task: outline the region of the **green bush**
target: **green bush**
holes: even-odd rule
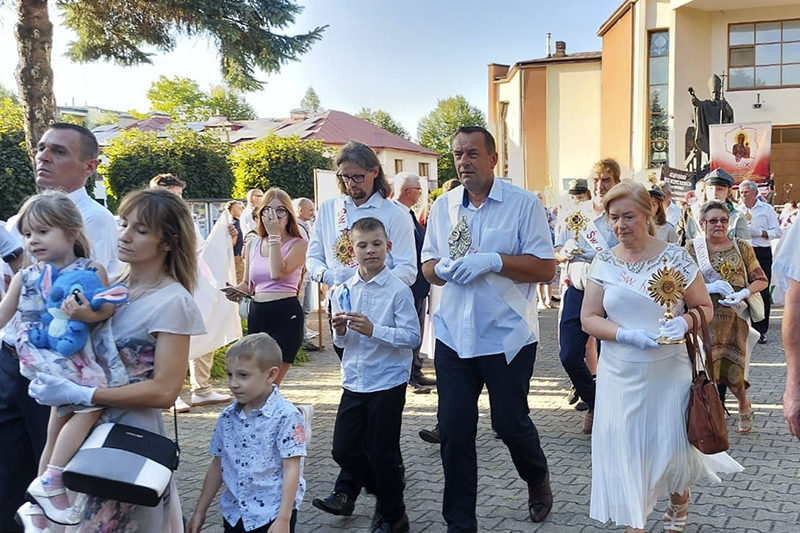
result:
[[[314,169],[332,169],[332,160],[325,155],[323,142],[318,140],[301,140],[298,136],[280,137],[271,132],[269,136],[237,146],[231,155],[231,159],[235,181],[233,196],[237,198],[243,198],[249,190],[255,188],[265,190],[271,187],[278,187],[284,190],[293,198],[302,197],[314,198]]]
[[[151,178],[160,173],[172,173],[187,183],[184,198],[230,198],[234,180],[228,159],[230,147],[212,134],[200,133],[182,127],[172,127],[166,129],[167,137],[160,137],[157,133],[129,130],[113,138],[110,145],[103,151],[109,161],[100,167],[99,171],[104,177],[108,195],[109,208],[114,211],[122,197],[127,193],[147,186]]]

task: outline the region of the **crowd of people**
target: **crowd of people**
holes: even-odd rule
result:
[[[430,204],[425,180],[407,171],[389,181],[373,149],[351,140],[334,157],[339,195],[318,205],[277,188],[249,191],[245,200],[226,203],[223,233],[232,276],[219,288],[247,320],[247,334],[226,349],[225,366],[231,395],[214,392],[209,381],[213,352],[190,357],[191,339],[207,332],[197,288],[204,240],[182,195],[185,183],[169,173],[153,177],[148,188],[125,195],[115,217],[86,194],[84,184],[97,168],[98,146],[93,134],[80,126],[54,123],[37,143],[35,179],[42,192],[28,199],[14,218],[0,228],[0,252],[5,270],[0,303],[0,430],[16,454],[0,458],[0,530],[34,532],[200,532],[215,495],[225,486],[220,503],[224,532],[294,532],[299,506],[305,495],[304,465],[314,406],[292,404],[279,391],[303,343],[319,333],[307,327],[315,283],[326,286],[332,346],[341,363],[342,393],[333,430],[332,455],[340,470],[330,493],[312,499],[315,509],[335,515],[352,515],[362,488],[377,498],[371,525],[372,533],[405,533],[411,529],[404,499],[405,470],[400,441],[406,392],[438,392],[437,426],[420,432],[421,439],[439,445],[444,475],[442,514],[449,533],[477,532],[478,465],[476,447],[479,395],[488,389],[492,429],[505,445],[527,492],[526,509],[532,522],[544,522],[554,506],[547,458],[527,403],[540,337],[537,311],[559,305],[559,357],[572,385],[571,402],[585,412],[581,430],[592,438],[591,518],[641,532],[660,497],[670,499],[663,521],[665,532],[683,532],[689,519],[691,485],[701,479],[719,483],[719,473],[738,473],[743,467],[725,452],[703,455],[687,438],[686,415],[693,364],[680,340],[702,317],[711,324],[710,367],[706,369],[723,398],[729,388],[738,403],[738,431],[751,434],[756,413],[748,398],[748,364],[755,343],[768,343],[771,288],[785,295],[784,341],[788,372],[784,410],[791,432],[800,438],[800,267],[795,203],[777,213],[750,180],[739,183],[719,168],[698,178],[694,190],[679,202],[668,183],[642,184],[623,178],[619,163],[609,158],[599,161],[588,178],[573,181],[566,197],[547,208],[544,193],[524,190],[494,176],[498,155],[493,136],[482,127],[462,126],[452,140],[457,178]],[[101,424],[124,424],[165,436],[161,409],[183,412],[196,405],[227,404],[219,417],[208,447],[212,457],[196,507],[185,522],[174,480],[168,482],[154,507],[67,492],[64,472],[86,438]],[[425,329],[433,337],[435,378],[423,372],[422,346]],[[667,277],[682,290],[667,295],[649,290]],[[179,398],[189,368],[191,403]],[[785,240],[777,253],[773,280],[773,246]]]

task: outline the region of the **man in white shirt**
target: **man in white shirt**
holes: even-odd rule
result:
[[[92,247],[92,258],[105,266],[110,280],[120,273],[121,265],[117,257],[117,242],[118,236],[117,223],[110,211],[88,195],[85,188],[86,182],[95,172],[99,162],[98,158],[99,150],[96,138],[89,130],[81,126],[64,123],[51,124],[37,144],[36,163],[36,182],[39,187],[45,189],[60,189],[67,193],[81,212],[86,232]]]
[[[338,150],[335,161],[340,196],[320,204],[306,257],[306,268],[311,280],[327,284],[331,289],[344,283],[358,271],[350,238],[350,229],[353,223],[362,218],[375,217],[383,223],[392,246],[385,263],[390,272],[410,287],[416,279],[416,255],[412,224],[407,212],[389,199],[391,188],[376,154],[368,145],[353,140]],[[317,508],[334,515],[350,516],[362,487],[343,469],[337,479],[332,493],[325,498],[314,498],[311,503]],[[342,357],[342,350],[334,345],[337,356]]]
[[[782,233],[776,212],[771,205],[758,198],[758,189],[755,183],[749,180],[743,180],[738,187],[743,201],[735,208],[744,216],[755,254],[769,282],[771,283],[772,261],[772,250],[770,241],[781,237]],[[767,334],[769,327],[769,318],[771,306],[771,295],[769,286],[761,292],[765,308],[765,318],[761,321],[752,323],[753,328],[757,330],[760,335],[758,343],[764,345],[767,341]]]
[[[263,191],[259,189],[252,189],[247,192],[246,198],[247,204],[243,212],[240,217],[241,232],[245,235],[256,227],[256,223],[252,215],[253,211],[259,206],[263,197]]]
[[[784,416],[791,433],[800,440],[800,255],[798,251],[800,247],[800,224],[796,224],[789,228],[780,249],[775,258],[774,269],[788,279],[789,285],[785,295],[784,312],[782,328],[782,338],[785,352],[787,371],[786,385],[783,398],[784,410]]]
[[[677,227],[682,211],[680,207],[672,201],[672,193],[670,184],[665,181],[660,181],[657,185],[664,194],[664,207],[667,217],[667,221],[675,227]]]
[[[477,462],[475,443],[478,414],[477,400],[485,384],[491,399],[492,426],[507,446],[517,471],[528,487],[527,507],[532,521],[541,523],[551,511],[553,501],[546,458],[540,444],[539,435],[529,415],[528,396],[538,341],[538,318],[536,308],[536,283],[553,279],[555,268],[554,251],[543,206],[533,194],[495,178],[493,172],[498,160],[494,139],[484,127],[461,127],[453,140],[454,163],[462,186],[441,196],[432,206],[422,253],[423,271],[429,282],[444,287],[440,306],[434,318],[436,340],[435,361],[439,397],[438,416],[442,460],[445,480],[442,512],[450,532],[476,532]]]

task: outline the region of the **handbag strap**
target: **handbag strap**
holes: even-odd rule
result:
[[[698,306],[689,310],[688,314],[692,315],[693,321],[693,326],[691,331],[687,332],[685,338],[687,342],[687,351],[692,364],[692,370],[693,378],[697,378],[698,372],[696,365],[697,354],[700,349],[700,345],[699,340],[702,339],[703,347],[703,366],[707,377],[716,384],[709,371],[713,364],[711,353],[712,347],[708,325],[705,315]]]
[[[178,435],[177,409],[173,408],[174,422],[175,441],[178,460],[180,457],[180,449]]]

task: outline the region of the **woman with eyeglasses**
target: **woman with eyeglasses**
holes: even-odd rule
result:
[[[728,208],[723,202],[714,200],[704,204],[700,211],[700,225],[704,233],[686,244],[686,251],[698,261],[714,306],[714,316],[709,325],[711,333],[713,368],[708,370],[711,376],[720,384],[724,396],[724,387],[728,387],[738,400],[738,429],[740,433],[749,433],[753,427],[754,412],[747,396],[748,383],[745,378],[746,368],[747,341],[750,328],[749,320],[744,313],[747,308],[746,298],[752,294],[756,294],[767,287],[767,279],[750,244],[737,238],[730,238],[728,230],[730,221]]]
[[[243,281],[236,288],[254,298],[250,305],[248,317],[248,334],[265,332],[273,337],[282,350],[283,362],[275,384],[279,386],[292,364],[304,339],[304,316],[302,307],[297,296],[307,249],[307,241],[302,238],[289,194],[278,188],[270,188],[264,195],[258,209],[257,231],[258,236],[247,243],[242,255],[246,257]],[[238,302],[244,296],[229,292],[228,298]]]

